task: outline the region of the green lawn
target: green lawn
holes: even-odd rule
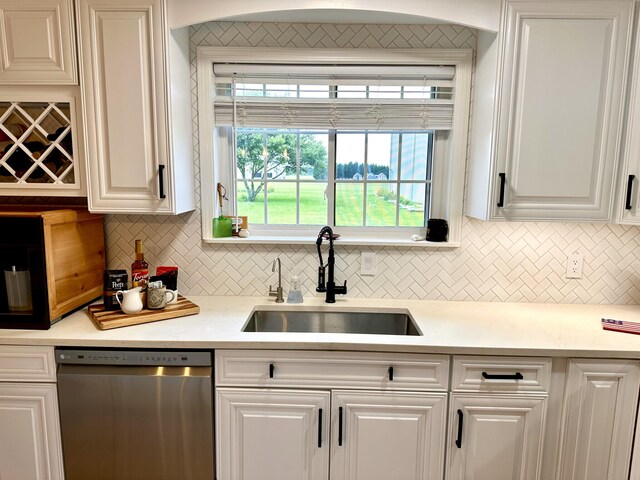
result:
[[[268,194],[268,220],[270,224],[296,224],[296,183],[270,183]],[[339,183],[337,187],[336,204],[336,223],[341,226],[363,226],[363,184]],[[308,225],[323,225],[327,223],[327,201],[324,196],[326,183],[300,183],[300,223]],[[390,202],[377,195],[380,185],[370,185],[367,194],[367,226],[395,226],[395,202]],[[238,214],[248,216],[249,224],[264,224],[264,192],[260,193],[255,202],[246,202],[246,194],[243,182],[238,182]],[[405,226],[424,226],[424,216],[422,212],[413,212],[400,208],[400,225]]]

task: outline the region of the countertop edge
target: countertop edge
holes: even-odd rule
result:
[[[105,348],[190,349],[222,349],[309,350],[439,354],[608,358],[640,359],[640,335],[606,331],[601,328],[601,318],[616,318],[640,323],[640,306],[618,305],[528,304],[509,303],[353,298],[343,299],[329,307],[318,297],[310,297],[301,305],[277,305],[265,297],[203,297],[189,297],[201,307],[201,314],[103,331],[95,327],[84,309],[76,312],[43,331],[25,330],[0,330],[0,345],[51,346]],[[422,332],[422,336],[406,336],[312,333],[242,333],[241,329],[255,308],[303,310],[406,311],[411,315]]]

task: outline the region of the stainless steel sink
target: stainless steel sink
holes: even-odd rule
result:
[[[247,321],[242,330],[244,332],[297,332],[320,333],[371,334],[392,335],[422,335],[410,316],[403,313],[313,311],[278,310],[256,310]]]

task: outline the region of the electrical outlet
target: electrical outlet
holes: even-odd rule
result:
[[[566,269],[566,278],[582,278],[583,262],[583,255],[578,253],[573,253],[568,256],[567,264]]]
[[[362,252],[361,255],[361,272],[360,272],[362,276],[376,276],[376,252]]]

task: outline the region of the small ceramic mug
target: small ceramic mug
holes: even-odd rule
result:
[[[175,294],[172,290],[167,290],[166,287],[158,287],[154,288],[149,286],[147,290],[147,307],[150,309],[162,309],[166,307],[167,303],[172,302],[175,298]]]

